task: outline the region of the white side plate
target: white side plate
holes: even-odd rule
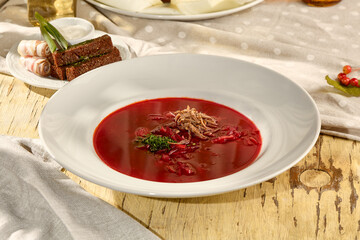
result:
[[[163,197],[191,197],[217,194],[244,188],[268,180],[288,169],[302,159],[310,150],[317,140],[320,130],[320,118],[316,105],[308,93],[286,77],[264,67],[235,59],[205,55],[181,54],[159,55],[133,59],[128,61],[111,64],[87,73],[72,81],[54,94],[45,107],[40,119],[39,131],[41,139],[47,149],[63,167],[83,178],[103,186],[120,191],[148,196]],[[103,163],[94,151],[93,142],[93,134],[96,127],[102,119],[115,110],[139,100],[158,98],[160,97],[188,97],[205,99],[226,105],[244,114],[257,125],[263,138],[263,144],[261,153],[255,162],[247,168],[229,176],[207,181],[190,183],[164,183],[142,180],[119,173]]]
[[[67,81],[60,80],[52,77],[42,77],[35,74],[25,69],[25,68],[20,62],[20,56],[17,51],[17,47],[20,42],[16,42],[11,48],[8,53],[6,57],[6,62],[9,70],[12,75],[18,79],[30,85],[37,87],[52,89],[58,90],[69,82]],[[113,45],[119,49],[122,59],[123,60],[127,60],[131,58],[131,54],[128,47],[118,36],[114,35],[108,34],[112,39]],[[101,36],[108,33],[100,31],[95,31],[94,38]],[[41,39],[40,33],[37,39]]]

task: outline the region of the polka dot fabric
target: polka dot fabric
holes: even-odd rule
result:
[[[94,8],[85,1],[79,0],[77,16],[89,20],[94,24],[96,29],[114,34],[120,35],[130,47],[135,56],[139,57],[147,55],[184,52],[225,56],[253,62],[272,69],[285,75],[306,89],[316,102],[321,114],[323,133],[353,139],[360,140],[360,124],[353,124],[360,122],[360,98],[350,97],[340,93],[327,84],[324,77],[328,74],[334,78],[345,64],[360,67],[360,43],[360,2],[343,0],[338,4],[331,7],[321,8],[307,6],[299,0],[282,0],[278,1],[268,0],[247,10],[223,17],[201,21],[188,22],[156,20],[151,20],[125,16],[101,9]],[[9,0],[0,12],[0,67],[7,50],[13,42],[27,36],[23,28],[30,26],[26,19],[26,4],[21,5],[15,0]],[[1,71],[5,72],[7,67],[1,67]]]

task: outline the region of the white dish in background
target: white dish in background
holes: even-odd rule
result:
[[[45,107],[40,118],[39,129],[40,138],[50,153],[58,163],[78,176],[100,185],[123,192],[155,197],[192,197],[218,194],[244,188],[270,179],[290,168],[303,158],[310,150],[317,140],[320,130],[320,118],[316,105],[308,93],[289,79],[273,71],[258,65],[234,59],[206,55],[175,54],[171,55],[159,55],[133,59],[129,61],[107,65],[96,71],[89,72],[72,81],[53,95]],[[187,97],[204,99],[226,105],[242,113],[254,122],[260,130],[263,140],[262,150],[256,161],[248,167],[234,174],[209,181],[186,183],[164,183],[142,180],[122,174],[110,168],[99,159],[93,147],[93,132],[102,119],[115,110],[137,101],[161,97]]]
[[[263,0],[255,0],[238,7],[226,10],[215,12],[199,14],[191,15],[177,14],[177,11],[167,11],[161,7],[158,8],[159,13],[157,15],[155,12],[151,13],[133,12],[124,10],[104,4],[95,0],[84,0],[96,6],[97,7],[128,16],[143,18],[149,19],[166,20],[172,20],[191,21],[211,19],[228,15],[245,10],[263,2]],[[169,14],[164,14],[166,12]]]
[[[20,62],[20,56],[17,51],[17,47],[19,43],[15,43],[11,48],[8,53],[6,57],[6,62],[10,72],[13,76],[22,81],[30,85],[37,87],[52,89],[56,90],[61,88],[69,82],[67,81],[56,79],[52,77],[42,77],[35,74],[25,69],[25,68]],[[108,34],[111,38],[114,46],[118,48],[120,52],[122,60],[127,60],[131,58],[131,54],[127,44],[124,43],[119,36]],[[95,38],[103,35],[108,33],[96,30],[93,36]],[[40,33],[37,39],[41,39]]]
[[[59,31],[65,38],[69,43],[73,45],[84,41],[93,38],[95,33],[95,29],[92,23],[86,20],[81,18],[71,17],[64,17],[66,18],[61,18],[53,20],[50,23],[59,30]]]

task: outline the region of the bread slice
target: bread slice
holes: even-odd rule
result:
[[[66,76],[66,66],[62,66],[58,67],[54,65],[51,65],[51,70],[50,75],[55,78],[62,80],[66,80],[67,79]]]
[[[52,55],[53,59],[53,64],[58,67],[75,63],[83,60],[89,58],[97,56],[111,52],[113,50],[113,46],[110,35],[103,35],[103,36],[93,39],[71,46],[66,50],[59,50],[55,51]]]
[[[70,65],[62,66],[58,66],[52,65],[52,67],[51,76],[62,80],[66,80],[70,81],[84,73],[99,67],[121,60],[121,58],[119,50],[115,47],[113,47],[113,50],[109,53],[104,54],[99,56],[90,58]]]

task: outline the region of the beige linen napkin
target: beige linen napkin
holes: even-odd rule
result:
[[[334,6],[325,8],[308,7],[299,0],[286,0],[280,1],[266,0],[262,3],[250,9],[224,17],[194,22],[170,21],[142,19],[120,15],[103,9],[97,9],[83,0],[79,0],[77,16],[89,20],[94,24],[96,29],[121,36],[138,58],[147,55],[184,52],[225,56],[253,62],[272,69],[285,75],[308,91],[315,101],[320,111],[322,123],[322,133],[356,140],[360,140],[360,98],[350,97],[327,85],[324,78],[328,73],[334,78],[341,70],[343,65],[348,64],[358,67],[360,52],[360,24],[360,3],[356,1],[343,1]],[[10,0],[0,13],[0,45],[0,71],[5,72],[4,57],[14,41],[28,36],[31,28],[24,29],[23,26],[29,26],[26,15],[26,5]],[[239,76],[239,80],[243,80],[247,76]]]
[[[107,239],[126,239],[143,240],[160,239],[147,229],[126,214],[101,200],[89,194],[60,171],[60,167],[44,149],[39,140],[14,138],[0,135],[0,239],[44,240],[55,239],[65,240],[70,239],[98,240]]]

